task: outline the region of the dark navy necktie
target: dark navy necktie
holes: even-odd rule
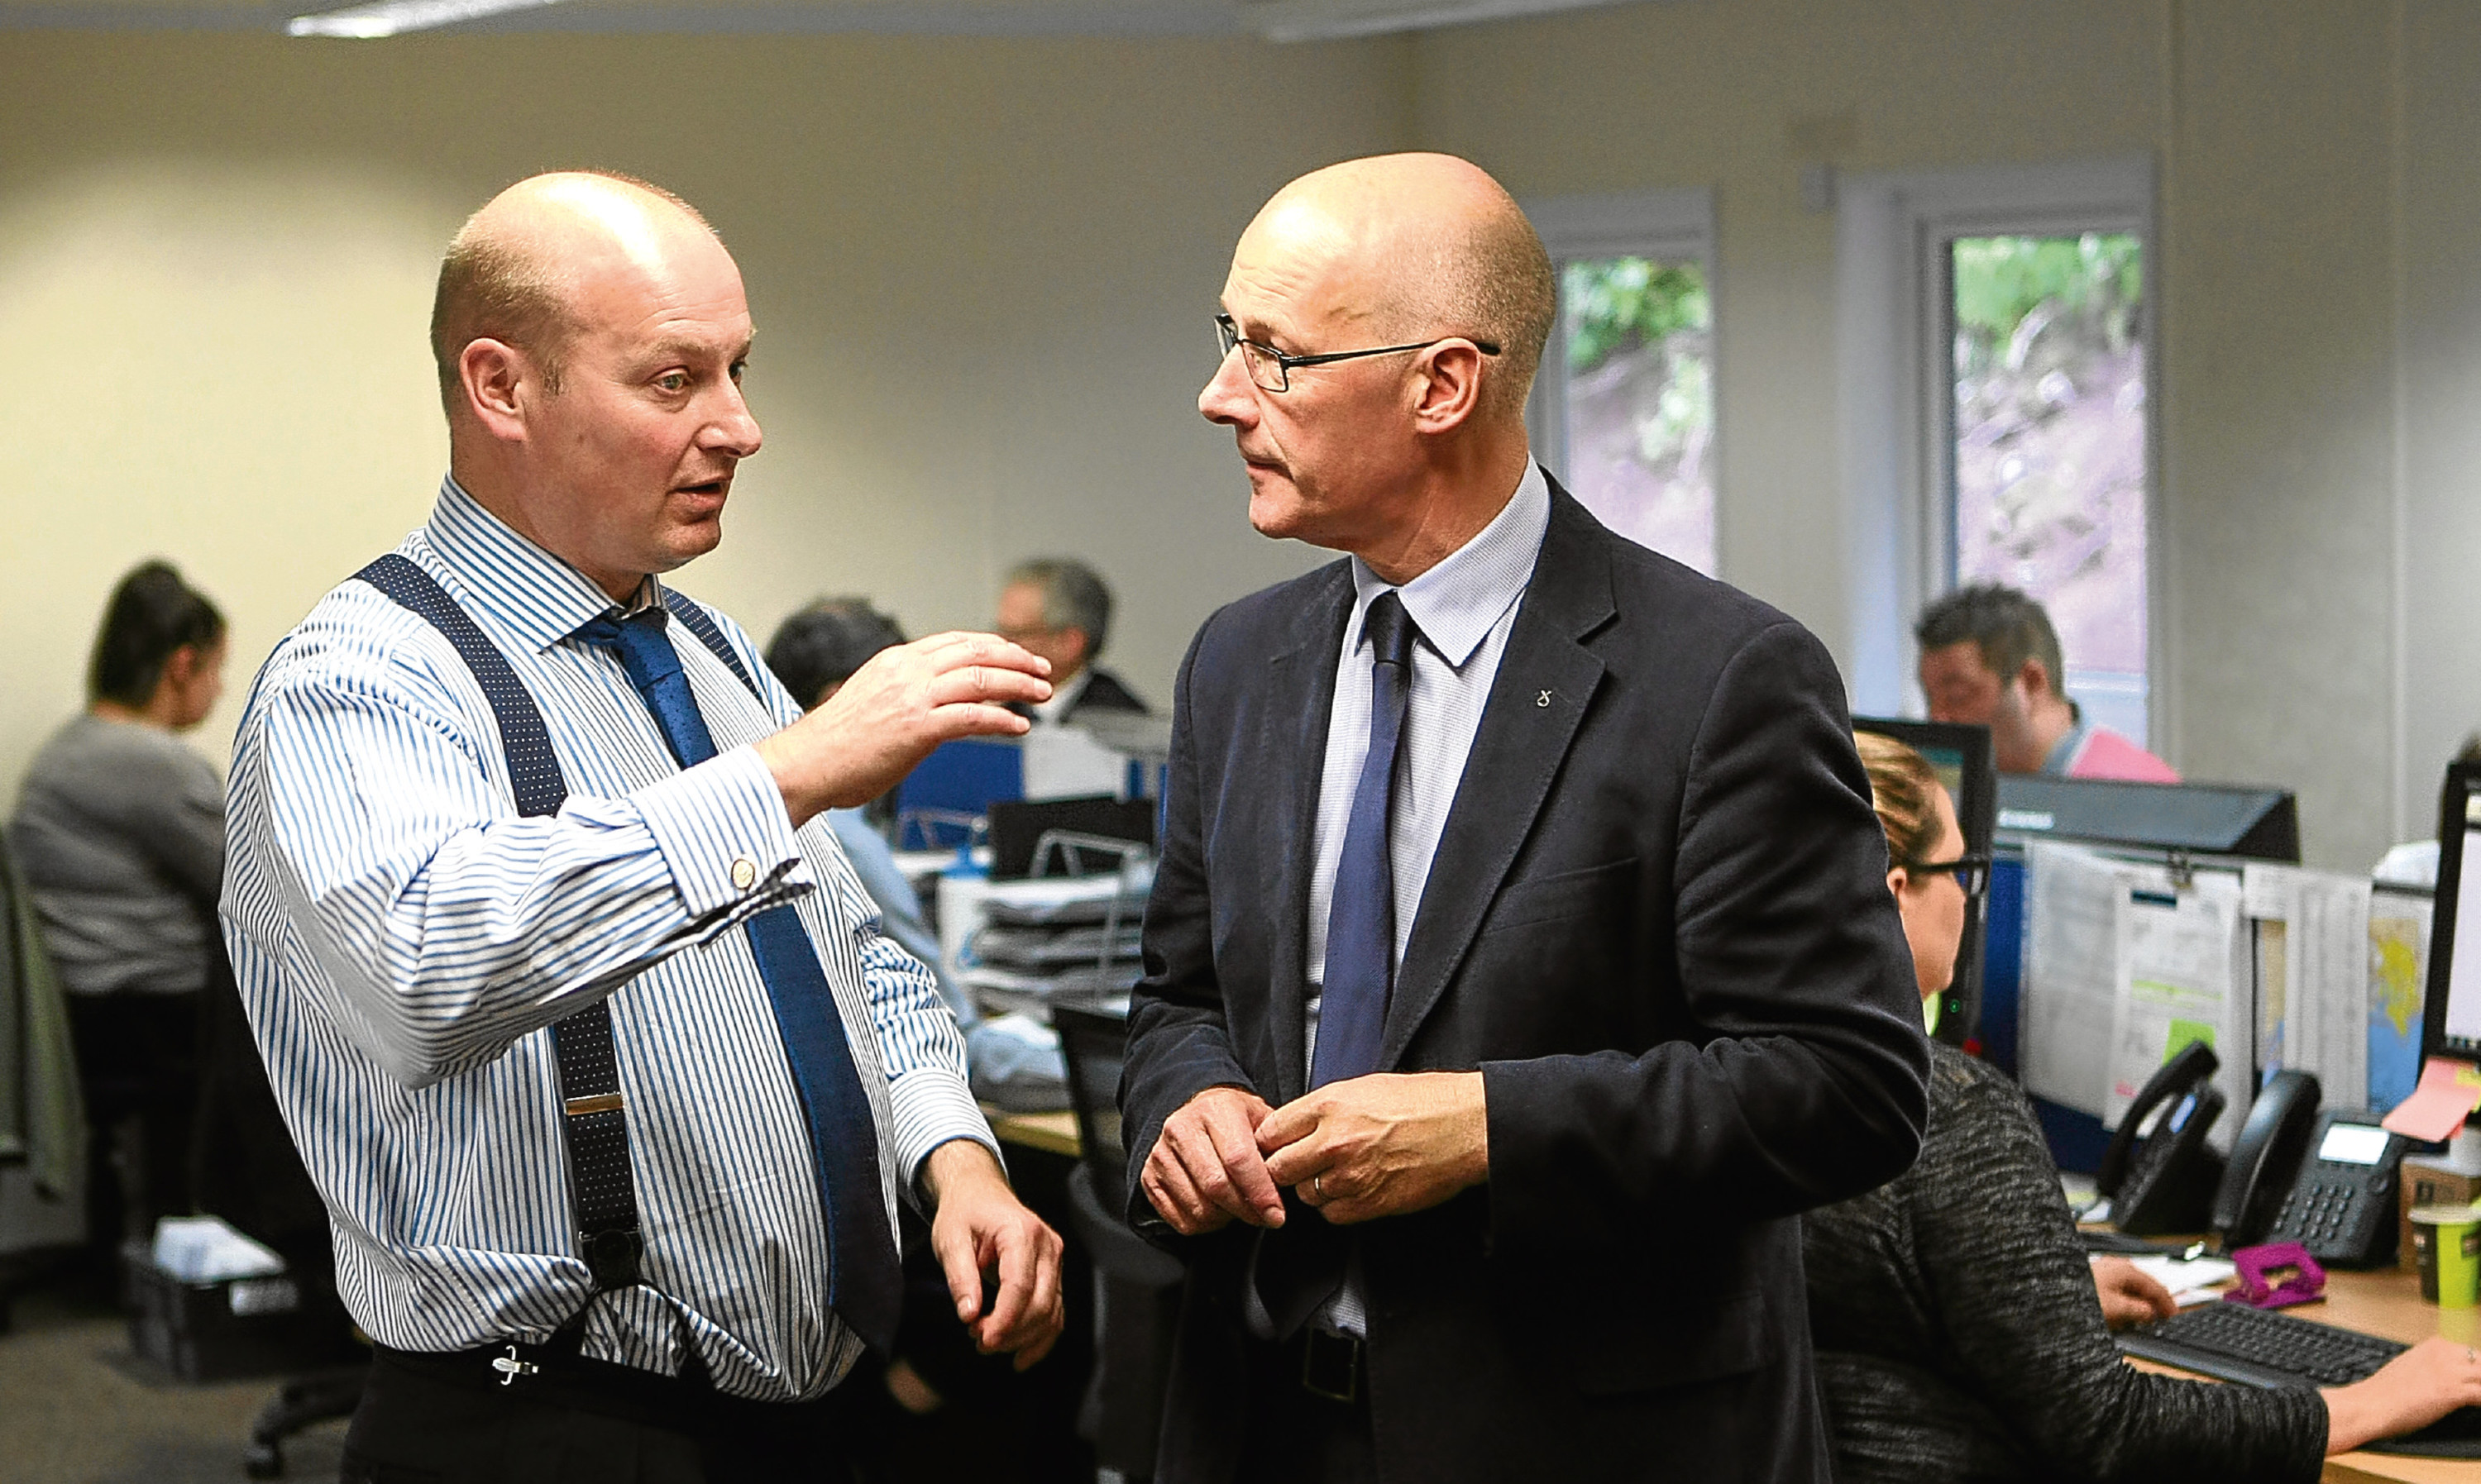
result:
[[[883,1209],[874,1111],[853,1060],[834,995],[796,909],[785,904],[752,916],[745,928],[775,1015],[806,1117],[830,1247],[829,1305],[874,1348],[886,1353],[895,1336],[901,1303],[902,1270]],[[652,607],[624,620],[598,617],[577,631],[581,640],[615,651],[629,678],[643,698],[670,750],[684,768],[714,758],[717,750],[666,630],[666,611]]]
[[[1391,843],[1392,795],[1409,694],[1411,659],[1419,631],[1393,588],[1374,599],[1367,611],[1363,631],[1373,650],[1369,746],[1352,800],[1332,890],[1320,1007],[1311,1079],[1313,1087],[1376,1071],[1395,965],[1395,909]]]

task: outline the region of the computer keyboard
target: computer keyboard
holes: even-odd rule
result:
[[[2365,1378],[2408,1347],[2398,1342],[2237,1303],[2216,1302],[2198,1306],[2159,1321],[2121,1333],[2117,1341],[2124,1352],[2227,1380],[2264,1387],[2343,1385]]]
[[[2409,1347],[2391,1341],[2238,1303],[2214,1301],[2116,1336],[2123,1352],[2233,1382],[2267,1388],[2343,1385],[2365,1378]],[[2418,1431],[2370,1445],[2371,1451],[2457,1458],[2481,1458],[2481,1408],[2464,1408]]]

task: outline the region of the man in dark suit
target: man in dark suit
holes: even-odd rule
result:
[[[1874,1187],[1910,1163],[1924,1115],[1925,1045],[1880,835],[1831,659],[1786,615],[1610,534],[1529,460],[1522,411],[1554,307],[1550,260],[1515,203],[1481,170],[1444,155],[1348,161],[1287,186],[1242,235],[1221,300],[1225,355],[1199,406],[1237,436],[1258,531],[1347,552],[1350,559],[1222,609],[1199,632],[1178,679],[1168,812],[1123,1081],[1132,1217],[1189,1262],[1159,1471],[1162,1479],[1824,1479],[1828,1471],[1806,1323],[1796,1212]]]
[[[1110,591],[1091,566],[1073,559],[1056,558],[1023,561],[1008,572],[999,601],[995,630],[1051,663],[1054,685],[1052,700],[1020,711],[1039,724],[1070,722],[1091,713],[1145,714],[1148,708],[1116,675],[1094,664],[1109,637],[1112,601]]]

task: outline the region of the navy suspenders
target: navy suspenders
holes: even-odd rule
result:
[[[643,1283],[639,1269],[643,1247],[608,1003],[600,999],[551,1026],[561,1096],[580,1252],[594,1280],[595,1295]],[[555,816],[568,795],[541,714],[506,659],[457,602],[429,575],[403,555],[391,553],[372,562],[354,576],[432,625],[450,641],[481,686],[494,713],[519,815],[528,817]],[[667,606],[763,701],[763,694],[710,615],[687,597],[666,590]]]

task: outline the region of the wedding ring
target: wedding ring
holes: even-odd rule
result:
[[[1322,1185],[1322,1173],[1313,1175],[1313,1186],[1314,1192],[1320,1200],[1324,1199]]]

